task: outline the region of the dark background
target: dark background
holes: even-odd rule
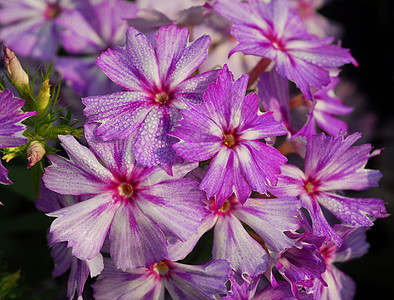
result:
[[[394,85],[393,81],[394,59],[393,0],[332,0],[320,12],[343,27],[342,40],[343,47],[350,48],[353,55],[359,63],[359,67],[345,66],[340,76],[353,86],[354,90],[348,93],[344,103],[355,107],[354,111],[349,117],[350,131],[360,131],[364,134],[362,142],[372,143],[376,148],[384,148],[381,155],[370,160],[367,167],[379,170],[384,174],[379,187],[361,192],[358,196],[380,198],[387,202],[387,211],[393,214],[394,178]],[[32,193],[31,175],[26,169],[25,160],[17,159],[8,165],[10,179],[15,183],[10,186],[0,186],[0,200],[7,205],[0,208],[0,267],[10,272],[21,270],[22,279],[21,292],[25,291],[23,299],[28,295],[32,299],[65,299],[67,275],[54,280],[50,276],[53,266],[45,238],[51,219],[36,210],[34,206],[35,197]],[[347,262],[339,266],[344,272],[354,279],[357,285],[356,299],[387,299],[388,295],[394,295],[394,224],[393,217],[377,220],[368,233],[367,238],[371,246],[368,254],[361,258]]]
[[[352,105],[356,106],[359,99],[362,109],[355,109],[353,119],[365,120],[364,124],[368,137],[365,142],[369,142],[377,148],[384,148],[381,155],[371,159],[367,166],[374,169],[379,169],[383,174],[379,187],[360,193],[360,197],[378,197],[388,203],[386,206],[388,213],[394,214],[393,198],[394,194],[394,85],[393,81],[394,59],[394,32],[393,28],[394,4],[392,0],[338,0],[329,2],[320,12],[330,19],[336,21],[343,26],[342,43],[343,47],[350,48],[353,55],[359,63],[359,67],[346,66],[341,76],[354,82],[360,97],[351,100]],[[356,299],[390,299],[394,294],[394,222],[392,216],[385,219],[378,219],[367,235],[367,240],[371,245],[368,254],[359,259],[352,260],[339,267],[357,283]],[[374,114],[373,122],[363,116]]]

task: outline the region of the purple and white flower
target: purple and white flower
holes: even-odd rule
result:
[[[369,245],[366,241],[366,228],[357,228],[336,224],[338,225],[334,225],[334,229],[343,240],[343,244],[339,247],[331,241],[326,241],[320,248],[321,255],[324,257],[326,265],[326,272],[322,274],[322,277],[328,286],[323,285],[321,282],[315,282],[314,286],[309,291],[314,294],[317,299],[335,299],[350,300],[354,298],[356,288],[356,284],[352,279],[337,268],[334,263],[340,262],[339,263],[363,256],[368,251]]]
[[[128,27],[125,19],[130,18],[135,16],[137,9],[136,4],[122,0],[107,0],[95,3],[91,3],[91,8],[88,12],[74,10],[56,22],[63,27],[62,36],[62,40],[63,46],[67,52],[73,54],[73,56],[65,56],[59,57],[56,61],[56,66],[60,71],[63,77],[70,82],[72,87],[77,93],[89,96],[92,95],[101,95],[119,91],[122,89],[109,79],[98,67],[95,62],[99,54],[111,47],[124,44],[125,34]]]
[[[70,299],[74,299],[75,292],[78,297],[82,297],[83,290],[88,276],[94,277],[101,273],[104,267],[102,254],[98,253],[93,259],[85,261],[80,260],[71,254],[72,249],[67,247],[67,242],[60,242],[52,245],[51,255],[54,260],[55,267],[51,276],[56,277],[62,275],[70,269],[70,273],[68,279],[67,296]],[[64,195],[60,195],[45,188],[44,185],[41,185],[40,192],[40,198],[37,199],[36,203],[36,207],[40,210],[47,213],[52,212],[90,198],[91,197]],[[46,239],[51,240],[51,236],[49,233]]]
[[[16,0],[12,1],[4,0],[0,0],[0,23],[2,26],[0,29],[0,39],[18,54],[24,56],[28,56],[45,60],[50,60],[54,58],[60,44],[61,32],[61,27],[57,23],[58,20],[74,10],[87,8],[88,2],[85,0],[44,0],[40,1],[30,0]]]
[[[277,177],[281,171],[281,167],[287,160],[278,150],[265,144],[259,140],[269,137],[281,135],[286,133],[281,123],[275,121],[271,113],[259,113],[258,95],[251,93],[245,97],[248,80],[248,76],[244,75],[235,82],[226,64],[218,74],[217,82],[210,84],[204,95],[204,102],[200,105],[194,105],[188,110],[181,111],[183,118],[170,134],[182,140],[173,146],[178,155],[189,161],[199,162],[212,158],[208,171],[199,187],[207,192],[207,199],[216,196],[217,206],[221,207],[226,199],[234,192],[241,203],[245,202],[250,195],[252,189],[261,193],[267,193],[266,185],[276,185]]]
[[[329,240],[333,240],[337,245],[341,245],[342,239],[333,229],[324,216],[321,206],[323,206],[342,222],[354,226],[372,226],[375,219],[388,216],[385,209],[384,203],[381,199],[371,198],[350,198],[336,192],[346,190],[364,190],[378,185],[381,174],[378,170],[365,169],[365,165],[370,157],[377,155],[379,151],[370,153],[372,148],[370,144],[352,146],[361,136],[358,132],[346,137],[342,136],[336,137],[327,136],[323,133],[310,137],[307,144],[304,171],[292,165],[285,165],[279,178],[277,186],[270,188],[271,192],[278,197],[291,196],[298,196],[302,202],[302,206],[309,211],[313,226],[313,232],[319,236],[324,236]]]
[[[15,147],[25,144],[29,141],[27,138],[23,136],[23,133],[26,128],[27,127],[20,122],[32,116],[36,115],[36,112],[23,112],[21,109],[25,102],[23,99],[17,98],[13,96],[12,92],[7,89],[0,93],[0,148]],[[0,160],[0,183],[3,184],[13,184],[8,177],[8,170],[2,165]]]
[[[319,39],[307,32],[299,15],[292,10],[287,0],[273,0],[268,3],[258,0],[251,0],[247,2],[228,0],[219,0],[214,3],[215,10],[220,14],[233,22],[231,33],[238,39],[239,44],[231,51],[230,55],[237,51],[270,59],[275,62],[275,67],[279,74],[294,82],[307,98],[312,99],[311,86],[318,89],[330,84],[329,69],[336,68],[348,63],[358,65],[347,49],[331,44],[332,38]]]
[[[174,166],[174,177],[170,176],[159,166],[148,168],[135,162],[133,150],[133,136],[126,139],[107,142],[101,141],[94,135],[95,125],[85,125],[85,135],[91,150],[81,145],[72,136],[58,136],[69,156],[69,160],[57,155],[47,155],[53,165],[46,168],[43,178],[46,188],[64,195],[92,195],[89,199],[50,213],[47,215],[58,218],[52,223],[50,230],[53,236],[51,243],[67,241],[73,255],[82,260],[90,260],[98,254],[108,233],[110,244],[110,254],[117,267],[126,270],[150,265],[167,257],[167,235],[184,241],[196,232],[204,215],[203,194],[198,189],[195,180],[182,178],[184,174],[195,168],[195,164],[186,164]]]
[[[189,33],[186,27],[182,29],[174,25],[160,28],[156,37],[156,44],[154,49],[145,36],[133,28],[128,29],[126,35],[126,46],[109,49],[98,58],[97,63],[107,76],[127,91],[104,96],[89,97],[82,99],[86,107],[84,111],[88,123],[100,123],[96,134],[105,140],[120,138],[126,138],[135,133],[136,137],[134,148],[135,157],[138,162],[149,167],[160,164],[171,174],[171,165],[180,160],[171,146],[178,140],[167,135],[180,118],[179,110],[187,108],[186,102],[195,103],[201,103],[208,84],[216,79],[216,70],[188,78],[206,58],[210,40],[209,36],[203,36],[189,45],[188,41]]]
[[[139,268],[125,272],[118,270],[110,259],[104,259],[104,270],[96,282],[93,286],[95,299],[99,300],[114,299],[164,299],[165,289],[167,290],[173,299],[217,299],[214,295],[227,293],[227,289],[225,284],[228,280],[230,275],[231,269],[227,261],[223,260],[215,260],[203,265],[187,265],[175,262],[169,260],[165,260],[153,263],[149,268]]]

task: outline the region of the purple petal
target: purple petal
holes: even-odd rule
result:
[[[274,67],[270,72],[265,72],[261,74],[258,84],[258,93],[264,107],[268,111],[273,111],[275,120],[284,122],[289,125],[290,121],[290,106],[288,86],[288,81],[286,78],[279,76]]]
[[[292,248],[284,252],[278,260],[276,266],[278,270],[292,285],[293,295],[298,296],[298,286],[308,287],[312,287],[315,281],[319,280],[324,282],[321,274],[326,271],[326,266],[325,261],[316,247],[312,245],[303,245],[303,249],[299,249],[296,247]]]
[[[86,122],[97,122],[101,123],[97,131],[98,136],[106,140],[117,138],[126,138],[136,131],[144,121],[146,117],[152,110],[153,106],[145,93],[135,92],[120,92],[109,95],[88,97],[82,99],[83,104],[86,105],[84,112],[87,118]]]
[[[153,299],[161,299],[164,295],[164,287],[151,270],[144,268],[140,268],[127,272],[123,272],[117,268],[109,258],[105,258],[104,263],[105,267],[102,273],[92,286],[94,290],[94,298],[98,300],[119,299],[129,299],[127,297],[132,297],[131,299],[142,299],[146,300]]]
[[[82,14],[80,11],[70,11],[70,12],[60,17],[56,22],[63,27],[62,36],[62,40],[63,46],[67,52],[75,54],[88,53],[98,53],[106,47],[105,43],[88,21]]]
[[[197,243],[203,235],[211,229],[212,229],[216,222],[217,218],[214,214],[211,213],[203,219],[201,226],[198,228],[198,232],[192,236],[187,239],[186,241],[182,241],[178,239],[169,240],[168,252],[168,256],[167,258],[173,261],[183,260],[194,248]]]
[[[216,81],[217,77],[218,70],[212,70],[186,79],[178,84],[174,89],[174,93],[173,95],[174,101],[181,102],[179,101],[184,101],[196,104],[200,104],[203,100],[203,94],[207,89],[209,84]]]
[[[257,191],[262,194],[266,193],[267,189],[266,186],[271,185],[276,185],[278,176],[281,172],[281,167],[287,160],[278,150],[263,143],[258,141],[243,141],[236,149],[236,154],[239,159],[243,174],[247,180],[252,189]]]
[[[7,185],[12,184],[12,182],[8,177],[8,171],[2,164],[0,159],[0,183],[3,184]]]
[[[179,179],[179,180],[152,185],[141,191],[142,199],[136,203],[145,214],[149,216],[166,233],[174,236],[182,240],[185,240],[197,232],[202,220],[206,213],[204,208],[203,197],[203,193],[197,188],[197,184],[194,180],[188,179]]]
[[[170,26],[160,28],[156,37],[156,53],[159,65],[161,82],[170,87],[175,87],[192,74],[206,59],[210,42],[209,36],[205,36],[201,37],[188,46],[188,42],[189,32],[187,28],[181,29],[174,25],[168,25]]]
[[[284,234],[285,231],[298,230],[301,226],[299,219],[301,204],[297,198],[276,198],[272,199],[254,198],[250,198],[242,205],[237,205],[233,213],[236,217],[249,226],[263,239],[268,249],[278,252],[294,246],[294,242]]]
[[[121,205],[116,213],[112,223],[109,236],[110,240],[110,252],[116,266],[120,269],[124,271],[128,269],[132,270],[138,267],[147,267],[157,261],[164,259],[167,255],[166,242],[165,238],[156,223],[150,220],[134,203]]]
[[[323,275],[323,280],[327,283],[328,287],[322,285],[320,281],[314,283],[314,285],[311,291],[317,298],[322,299],[337,299],[350,300],[354,299],[356,288],[355,282],[348,276],[335,267],[331,265]]]
[[[160,164],[169,169],[171,169],[172,165],[181,161],[172,147],[178,140],[177,138],[167,135],[176,123],[176,121],[180,119],[180,115],[178,109],[165,105],[153,107],[138,130],[136,135],[136,139],[134,147],[134,152],[136,160],[143,165],[150,167]]]
[[[214,239],[212,253],[212,257],[216,259],[225,259],[229,261],[232,268],[234,270],[253,277],[263,273],[268,265],[268,255],[261,245],[250,236],[244,228],[239,220],[232,216],[223,216],[218,219],[214,228]]]
[[[303,172],[297,167],[293,165],[287,164],[282,167],[282,173],[278,178],[278,182],[276,186],[269,187],[269,191],[274,195],[278,197],[283,197],[292,196],[296,197],[305,192],[305,176]]]
[[[340,247],[336,249],[334,256],[334,262],[342,262],[363,256],[367,253],[369,248],[369,244],[366,240],[366,234],[367,228],[355,228],[342,225],[334,225],[334,229],[343,237],[343,241]]]
[[[319,236],[325,236],[328,241],[332,240],[339,246],[341,245],[342,239],[329,224],[326,219],[323,213],[317,200],[312,197],[308,194],[304,193],[300,197],[301,202],[303,207],[308,210],[311,217],[313,229],[313,233]]]
[[[81,145],[71,136],[59,136],[63,146],[69,155],[70,161],[64,158],[56,155],[48,155],[49,160],[53,163],[45,169],[45,175],[42,177],[46,187],[61,194],[81,195],[84,194],[95,194],[105,190],[113,179],[114,181],[113,175],[104,167],[99,163],[97,159],[89,149]]]
[[[214,196],[216,197],[217,206],[221,207],[226,199],[234,192],[233,187],[234,185],[238,199],[244,202],[249,197],[251,190],[248,184],[239,169],[239,162],[233,151],[224,146],[221,151],[213,158],[209,166],[209,168],[205,176],[198,187],[205,191],[208,199]]]
[[[72,299],[76,291],[77,296],[82,296],[83,290],[84,290],[84,286],[89,275],[89,268],[86,262],[73,257],[71,268],[68,280],[67,296],[71,299]]]
[[[0,112],[0,148],[13,147],[19,146],[27,143],[28,142],[27,138],[22,135],[23,132],[27,127],[21,123],[21,121],[31,116],[36,115],[36,112],[28,112],[24,113],[21,109],[25,101],[23,99],[17,98],[13,96],[12,92],[7,89],[0,93],[0,101],[1,105]]]
[[[88,260],[94,258],[99,252],[103,243],[115,214],[121,203],[112,203],[112,195],[108,194],[103,194],[94,197],[89,200],[84,201],[48,214],[46,215],[53,217],[58,217],[53,222],[49,230],[53,235],[51,243],[66,241],[68,242],[68,246],[73,248],[72,254],[82,260]]]
[[[123,88],[129,91],[136,91],[153,90],[153,87],[160,86],[158,63],[153,49],[146,37],[140,32],[132,28],[128,28],[126,35],[126,48],[115,47],[104,52],[97,60],[97,64],[110,79]]]
[[[383,200],[374,198],[351,198],[333,194],[331,193],[321,193],[316,196],[317,201],[326,208],[344,223],[354,226],[372,226],[375,219],[388,216],[385,209]]]
[[[170,280],[166,278],[164,283],[171,296],[175,299],[191,299],[195,300],[204,299],[215,299],[214,294],[222,294],[227,292],[227,289],[225,285],[229,278],[231,270],[230,266],[226,260],[215,260],[201,266],[193,265],[186,265],[173,262],[171,263],[172,269],[171,267],[172,275]]]
[[[66,242],[62,242],[60,243],[56,243],[52,245],[51,256],[54,260],[54,270],[52,271],[52,275],[53,277],[57,277],[63,274],[70,268],[73,263],[73,257],[71,253],[72,249],[71,248],[67,248],[67,244]]]
[[[133,171],[134,165],[135,163],[133,150],[133,140],[134,140],[132,136],[126,139],[110,141],[106,142],[97,137],[96,133],[97,125],[95,124],[86,124],[84,127],[84,131],[86,139],[91,149],[101,161],[112,173],[121,177],[129,178],[129,177]]]
[[[196,107],[186,111],[182,114],[184,118],[178,122],[182,126],[176,126],[170,134],[182,140],[178,143],[174,144],[173,148],[176,150],[178,155],[190,161],[202,161],[210,158],[220,151],[223,143],[222,140],[222,130],[217,124],[198,111]],[[198,128],[198,130],[194,129]]]

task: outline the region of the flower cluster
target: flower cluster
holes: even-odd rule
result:
[[[86,120],[83,127],[84,141],[76,141],[79,135],[67,115],[67,125],[56,125],[56,114],[51,108],[49,79],[45,77],[39,93],[35,98],[27,74],[18,69],[6,68],[12,83],[26,101],[14,97],[9,90],[1,91],[0,146],[7,155],[12,147],[24,146],[31,167],[46,155],[37,208],[53,219],[47,236],[55,263],[54,277],[70,270],[67,297],[81,299],[87,278],[99,276],[92,285],[95,299],[164,299],[167,292],[172,299],[351,299],[356,291],[354,282],[333,265],[362,255],[369,249],[364,234],[377,218],[388,217],[383,200],[374,198],[356,198],[345,195],[348,190],[359,191],[378,186],[381,172],[366,168],[368,159],[381,153],[367,144],[354,145],[362,134],[349,131],[348,124],[335,116],[348,114],[353,110],[335,95],[335,87],[340,80],[340,67],[349,63],[358,64],[349,52],[324,34],[332,31],[329,22],[318,15],[313,1],[261,0],[171,1],[159,8],[148,1],[127,2],[122,0],[46,1],[38,2],[30,0],[0,1],[0,39],[18,54],[46,60],[54,58],[54,66],[82,98]],[[68,157],[49,151],[48,139],[58,140]],[[0,183],[11,184],[6,169],[0,164]],[[11,66],[11,50],[5,47],[6,66]],[[292,151],[304,165],[294,162],[286,156]],[[36,115],[35,119],[21,125],[22,120]],[[211,62],[219,56],[222,63],[218,66]]]

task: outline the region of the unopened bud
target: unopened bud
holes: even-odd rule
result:
[[[28,164],[27,168],[31,168],[33,166],[42,159],[45,154],[46,153],[45,148],[43,143],[38,141],[34,141],[30,143],[27,149],[27,156]]]
[[[38,107],[37,106],[37,111],[38,113],[42,113],[45,112],[49,104],[50,96],[50,89],[49,78],[42,83],[38,95],[36,99]]]
[[[29,79],[27,74],[23,68],[22,67],[18,59],[12,50],[3,45],[4,58],[5,58],[4,64],[7,71],[13,84],[22,87],[29,84]]]

